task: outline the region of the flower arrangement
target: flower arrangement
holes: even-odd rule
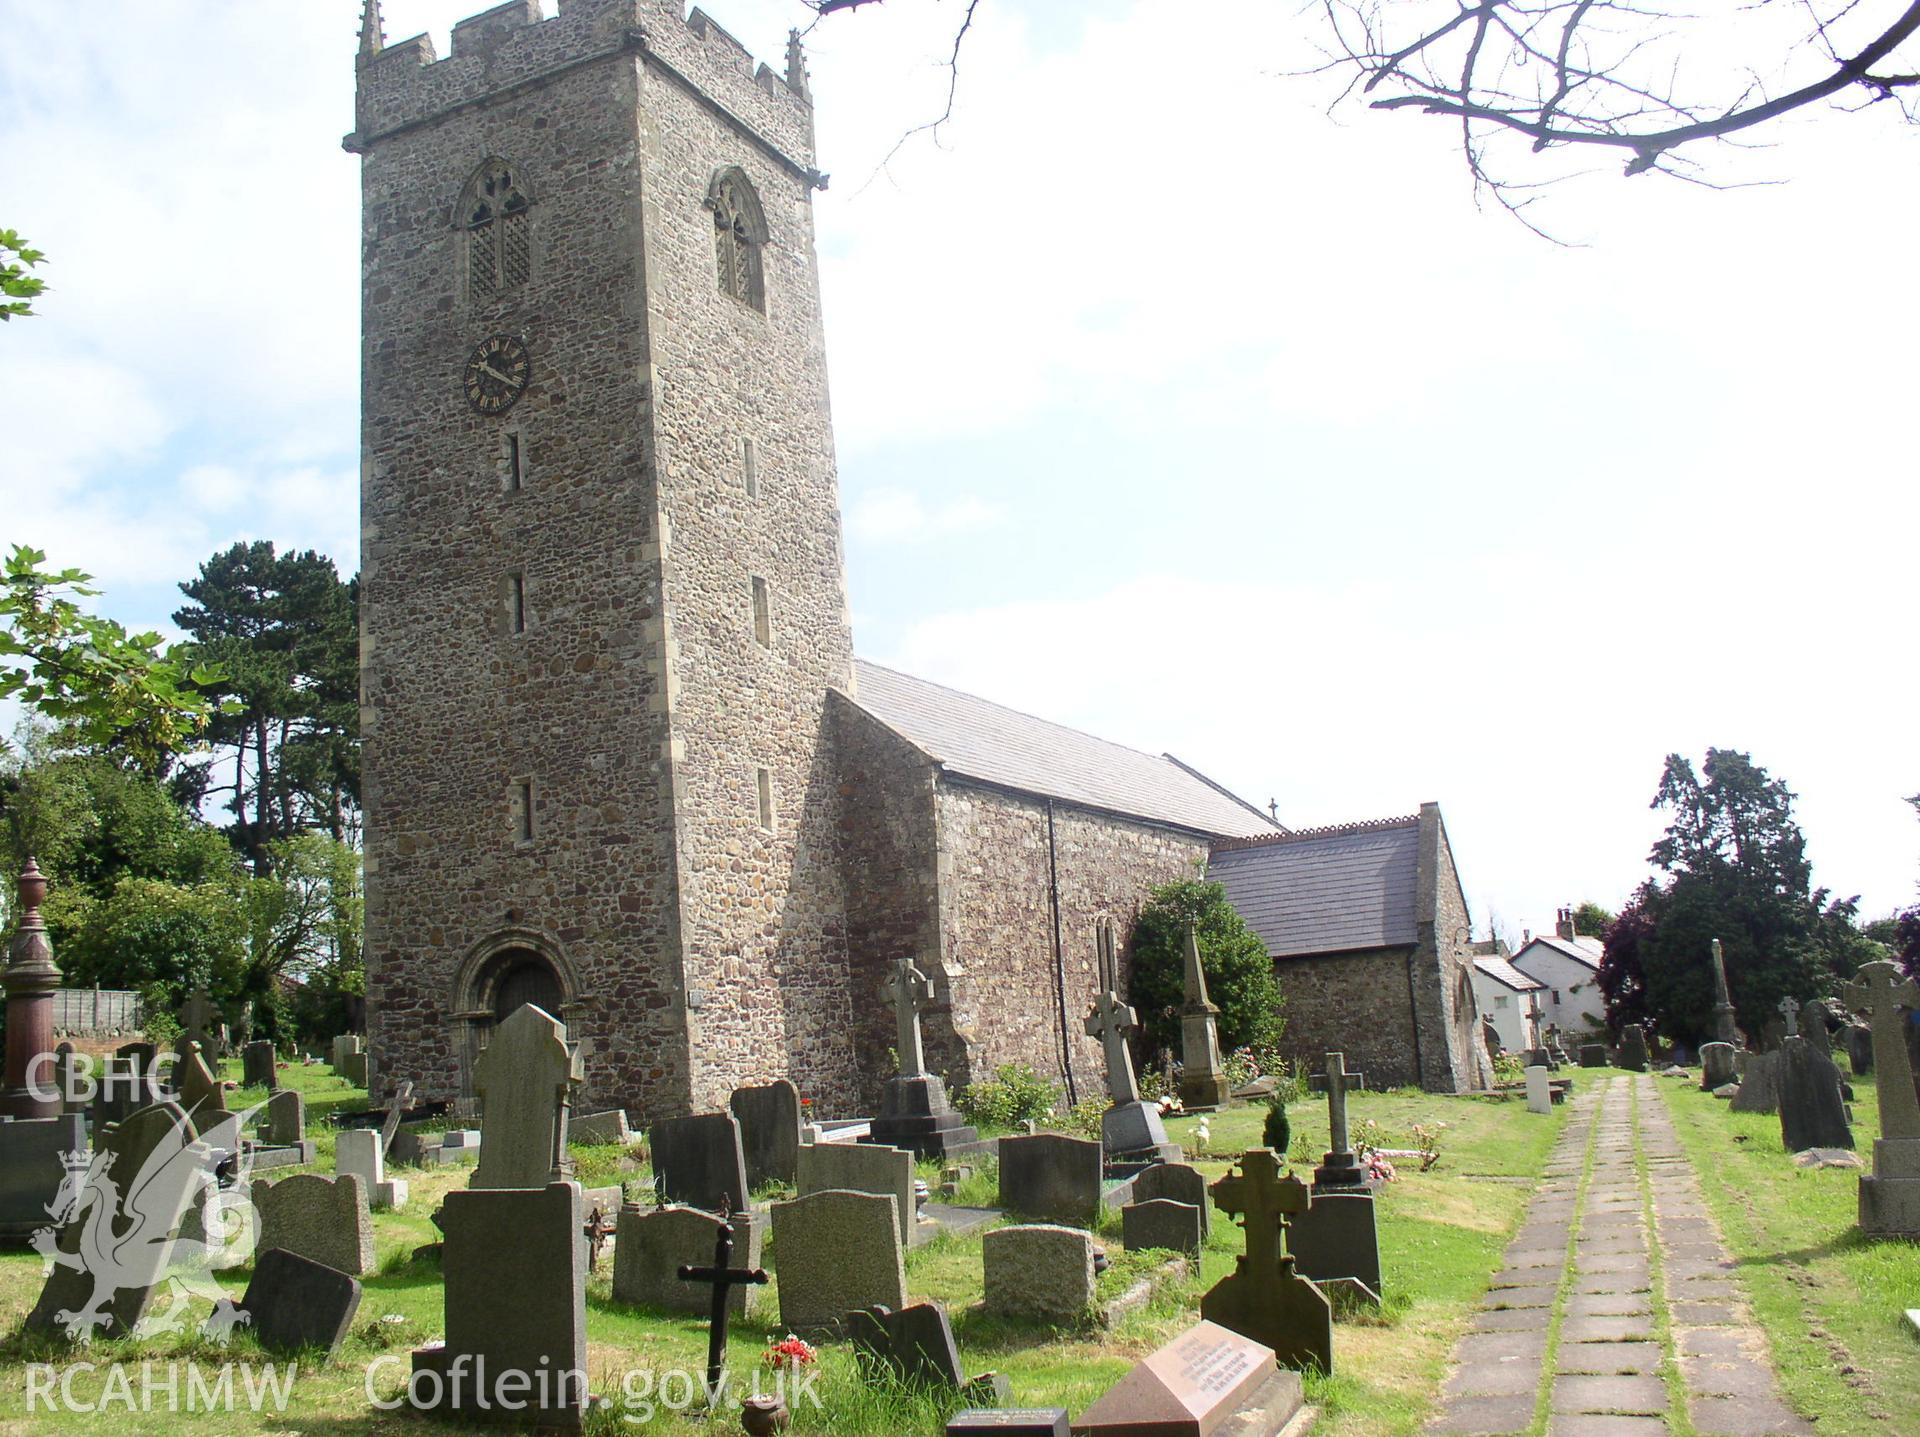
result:
[[[1365,1161],[1369,1180],[1382,1183],[1393,1181],[1396,1175],[1392,1163],[1377,1152],[1368,1155]]]
[[[779,1370],[796,1372],[802,1367],[813,1364],[817,1359],[817,1352],[805,1341],[790,1333],[784,1340],[770,1343],[763,1358],[766,1365]]]

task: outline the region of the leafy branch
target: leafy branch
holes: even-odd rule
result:
[[[33,314],[32,301],[45,291],[45,281],[29,274],[28,270],[40,264],[45,258],[44,253],[27,245],[18,233],[12,229],[0,228],[0,322]]]

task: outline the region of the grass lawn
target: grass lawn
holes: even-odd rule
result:
[[[1920,1354],[1903,1310],[1920,1306],[1920,1243],[1865,1238],[1857,1228],[1857,1172],[1795,1169],[1784,1150],[1777,1116],[1737,1114],[1692,1084],[1661,1080],[1660,1089],[1751,1296],[1759,1324],[1767,1330],[1784,1388],[1794,1407],[1819,1419],[1821,1433],[1863,1437],[1920,1434]],[[1855,1143],[1868,1163],[1879,1122],[1872,1080],[1855,1082]]]
[[[1521,1105],[1405,1092],[1355,1095],[1353,1120],[1379,1123],[1383,1146],[1409,1146],[1414,1124],[1443,1124],[1441,1164],[1421,1175],[1406,1165],[1381,1194],[1379,1213],[1388,1302],[1385,1315],[1336,1326],[1336,1376],[1309,1380],[1309,1396],[1326,1414],[1318,1431],[1335,1437],[1395,1437],[1416,1432],[1431,1409],[1448,1353],[1494,1268],[1564,1118],[1530,1116]],[[368,1403],[370,1389],[384,1399],[399,1393],[405,1380],[407,1350],[444,1330],[437,1264],[410,1255],[436,1236],[428,1215],[471,1169],[397,1169],[412,1185],[411,1203],[400,1213],[374,1217],[379,1272],[365,1280],[366,1293],[353,1334],[333,1364],[303,1361],[285,1409],[229,1416],[111,1410],[26,1414],[27,1363],[73,1360],[60,1350],[25,1345],[18,1337],[0,1346],[0,1437],[31,1430],[111,1431],[122,1435],[204,1428],[225,1434],[425,1431],[418,1418],[379,1412]],[[1060,1405],[1079,1412],[1138,1359],[1196,1320],[1200,1293],[1230,1270],[1241,1246],[1237,1229],[1216,1211],[1213,1238],[1197,1273],[1163,1284],[1148,1304],[1108,1329],[1013,1326],[979,1310],[980,1237],[941,1239],[907,1255],[908,1291],[946,1303],[970,1370],[1003,1372],[1019,1405]],[[704,1366],[705,1324],[617,1307],[610,1301],[608,1260],[588,1284],[589,1375],[615,1407],[592,1424],[603,1433],[640,1431],[662,1437],[720,1430],[659,1409],[651,1375]],[[815,1389],[824,1406],[796,1408],[794,1430],[805,1434],[937,1434],[943,1429],[938,1403],[867,1391],[840,1345],[824,1347]],[[106,1388],[105,1364],[118,1357],[157,1365],[196,1358],[206,1370],[230,1360],[265,1361],[244,1335],[221,1351],[194,1339],[102,1343],[79,1357],[103,1365],[72,1380],[72,1396],[96,1401]],[[749,1390],[766,1344],[785,1335],[777,1323],[777,1253],[769,1246],[776,1282],[748,1321],[735,1323],[731,1379],[740,1393]],[[331,1171],[331,1137],[314,1113],[365,1102],[322,1068],[287,1069],[286,1081],[308,1092],[310,1130],[322,1147],[321,1171]],[[16,1252],[0,1255],[0,1325],[14,1332],[42,1284],[38,1257]],[[1258,1143],[1263,1110],[1255,1107],[1214,1114],[1209,1152],[1199,1165],[1212,1177],[1227,1171],[1226,1156]],[[1326,1144],[1326,1110],[1323,1100],[1296,1104],[1293,1162],[1311,1166]],[[1105,1275],[1102,1297],[1152,1265],[1119,1251],[1116,1215],[1101,1234],[1119,1270]],[[577,1149],[581,1177],[590,1183],[614,1180],[618,1153],[608,1148]],[[1190,1144],[1194,1120],[1169,1123],[1170,1136]],[[223,1285],[238,1295],[245,1270],[223,1275]],[[644,1190],[645,1170],[623,1174]]]

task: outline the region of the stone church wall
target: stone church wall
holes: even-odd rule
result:
[[[1481,1064],[1476,1057],[1477,1006],[1471,985],[1470,917],[1437,804],[1421,806],[1417,889],[1420,947],[1416,968],[1420,976],[1418,1010],[1421,1027],[1422,1085],[1433,1091],[1466,1091],[1483,1085]]]
[[[1276,978],[1284,1000],[1285,1027],[1280,1046],[1289,1061],[1306,1065],[1309,1071],[1323,1071],[1326,1052],[1342,1051],[1347,1069],[1363,1071],[1370,1087],[1387,1088],[1422,1084],[1422,1075],[1417,1061],[1409,958],[1418,950],[1400,947],[1287,958],[1276,964]]]
[[[946,1070],[951,1084],[989,1076],[997,1065],[1019,1061],[1064,1087],[1055,963],[1046,801],[1024,795],[943,779],[938,791],[941,922],[944,954],[953,980],[952,1023],[966,1049],[962,1065]],[[1190,834],[1055,804],[1052,849],[1058,881],[1068,1047],[1077,1094],[1082,1100],[1105,1093],[1100,1046],[1084,1034],[1083,1022],[1096,994],[1095,925],[1110,918],[1120,942],[1124,982],[1133,923],[1151,887],[1192,875],[1208,853],[1208,841]]]

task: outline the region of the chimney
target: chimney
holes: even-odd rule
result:
[[[1561,908],[1557,911],[1556,936],[1563,940],[1570,941],[1574,939],[1575,935],[1573,920],[1573,910],[1570,906]]]
[[[1530,929],[1523,928],[1523,941],[1522,946],[1524,947],[1531,942],[1531,933]]]

